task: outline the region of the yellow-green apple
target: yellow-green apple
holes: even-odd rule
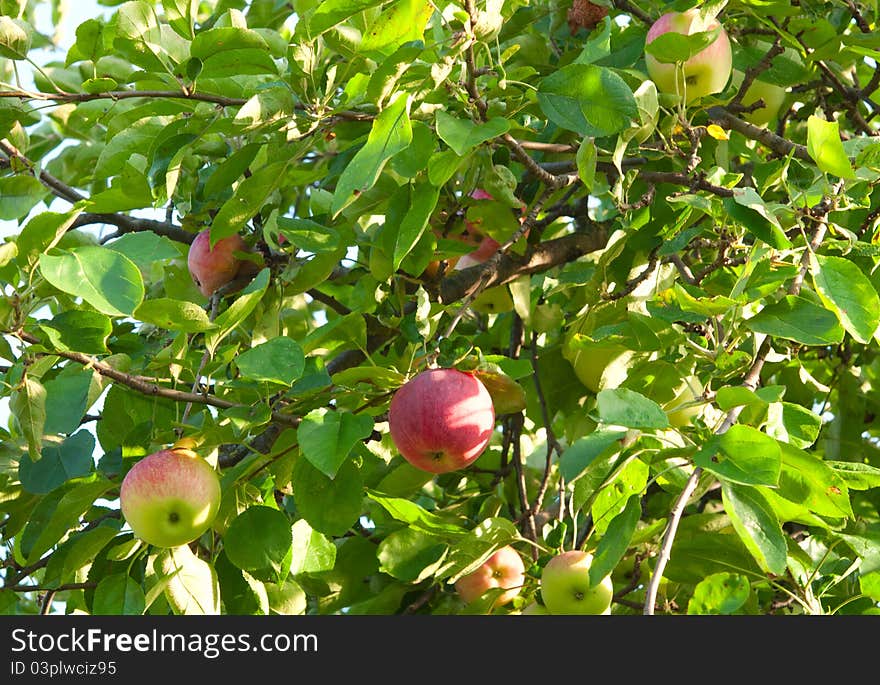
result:
[[[455,584],[455,588],[458,594],[464,602],[469,603],[477,599],[490,590],[496,588],[505,590],[494,600],[493,608],[509,604],[520,592],[525,580],[525,568],[522,559],[517,551],[509,545],[499,549],[493,554],[479,567],[473,572],[458,579]]]
[[[676,390],[675,397],[663,407],[667,413],[669,423],[672,427],[679,428],[690,425],[692,419],[702,414],[706,405],[698,402],[703,393],[703,386],[699,379],[692,374],[684,378]]]
[[[633,352],[618,344],[600,341],[579,340],[575,331],[566,337],[563,347],[563,355],[572,365],[577,377],[591,392],[596,393],[605,388],[615,388],[626,379],[627,361],[632,358]]]
[[[128,471],[121,485],[120,500],[122,513],[135,535],[142,540],[158,547],[177,547],[196,539],[209,528],[217,513],[221,498],[220,482],[216,472],[198,453],[186,448],[160,450],[140,460]]]
[[[783,87],[756,79],[748,87],[741,102],[744,107],[748,107],[761,100],[764,106],[741,115],[743,119],[757,126],[765,126],[776,118],[786,97],[786,91]],[[741,85],[745,75],[738,71],[733,71],[732,81],[737,87]]]
[[[252,263],[236,256],[234,252],[247,252],[247,246],[241,236],[237,234],[220,239],[212,248],[210,244],[210,229],[204,229],[195,238],[188,251],[188,266],[191,276],[202,294],[209,298],[219,288],[234,280],[245,266]]]
[[[713,18],[707,22],[702,21],[697,7],[683,12],[670,12],[662,15],[649,29],[646,38],[646,45],[651,43],[660,36],[670,32],[687,35],[708,31],[720,26],[720,32],[714,41],[705,48],[681,64],[660,62],[653,55],[646,53],[645,57],[648,74],[660,91],[683,96],[688,103],[702,96],[721,92],[725,87],[731,74],[732,64],[732,55],[731,46],[727,33],[717,20]]]
[[[522,610],[521,615],[550,615],[550,613],[544,605],[539,604],[536,602],[532,602]]]
[[[591,554],[578,550],[572,550],[556,555],[548,561],[541,574],[541,595],[545,606],[551,614],[575,614],[596,615],[610,613],[610,607],[613,594],[613,589],[610,575],[604,577],[596,586],[591,586],[589,570],[593,559]]]
[[[424,370],[395,391],[389,410],[389,426],[392,439],[400,454],[415,467],[431,473],[444,473],[464,468],[477,459],[487,446],[494,428],[495,416],[491,395],[482,383],[472,374],[450,368]]]

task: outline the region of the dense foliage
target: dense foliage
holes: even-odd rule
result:
[[[0,612],[173,613],[510,613],[538,600],[541,569],[561,550],[591,551],[594,581],[611,573],[614,613],[876,613],[880,597],[880,337],[878,85],[878,3],[849,0],[712,0],[699,7],[720,20],[732,43],[734,75],[723,91],[688,101],[657,89],[646,71],[645,33],[662,13],[696,6],[695,0],[507,0],[164,0],[102,1],[113,10],[79,25],[68,49],[36,31],[40,11],[60,22],[63,2],[0,1],[0,218],[19,225],[0,247],[0,398],[8,398],[11,418],[0,431]],[[432,365],[474,372],[494,395],[496,427],[486,452],[466,468],[437,475],[413,468],[399,455],[388,430],[388,403],[404,381]],[[188,446],[219,469],[223,497],[213,526],[191,545],[162,550],[135,539],[119,511],[119,484],[139,458],[176,444]],[[252,268],[208,299],[187,272],[188,244],[207,226],[213,241],[240,234]],[[508,544],[526,561],[525,583],[513,603],[493,607],[497,592],[465,604],[454,582]],[[781,107],[762,125],[747,91],[757,79],[785,90]],[[657,60],[682,63],[718,31],[655,45]],[[486,261],[461,259],[487,236],[501,245]]]

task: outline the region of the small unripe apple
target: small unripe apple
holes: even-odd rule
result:
[[[220,481],[216,472],[208,463],[192,450],[181,448],[160,450],[142,459],[129,470],[121,484],[120,499],[122,514],[136,536],[147,543],[160,547],[174,547],[189,543],[197,538],[209,528],[217,513],[221,497]]]
[[[647,53],[645,57],[648,74],[660,91],[684,96],[687,103],[706,95],[721,92],[725,87],[731,74],[732,64],[732,52],[728,35],[722,27],[716,39],[707,47],[690,58],[681,65],[660,62],[653,56]],[[710,20],[706,25],[701,21],[698,8],[694,8],[683,12],[672,12],[662,15],[650,28],[646,37],[646,45],[652,42],[658,37],[669,32],[688,35],[715,29],[721,25],[716,19]]]
[[[572,550],[560,554],[552,558],[543,569],[541,577],[541,595],[550,614],[573,614],[596,615],[610,613],[610,607],[613,594],[613,588],[610,575],[605,577],[595,586],[591,586],[589,571],[593,558],[591,554],[578,550]]]
[[[236,251],[247,252],[247,246],[243,239],[237,234],[221,239],[211,248],[210,243],[210,229],[204,229],[195,238],[188,251],[188,266],[191,276],[202,294],[209,298],[218,289],[236,278],[246,261],[234,256]]]
[[[512,546],[506,546],[499,549],[491,556],[475,571],[458,579],[455,584],[455,589],[464,602],[469,603],[480,597],[490,589],[499,588],[506,590],[497,597],[493,604],[493,608],[509,604],[518,595],[525,580],[525,568],[522,559],[517,551]]]
[[[615,388],[626,379],[626,362],[634,356],[633,352],[618,344],[601,341],[577,343],[571,334],[566,338],[563,348],[563,356],[571,363],[577,377],[585,387],[595,394],[606,388]]]
[[[477,459],[487,446],[494,428],[495,415],[491,396],[486,388],[474,375],[453,369],[430,369],[420,373],[397,390],[390,404],[388,420],[392,439],[400,454],[415,467],[433,473],[444,473],[464,468]]]

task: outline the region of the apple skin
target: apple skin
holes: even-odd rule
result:
[[[521,615],[550,615],[550,613],[545,606],[541,605],[536,602],[532,602],[526,607],[522,610]]]
[[[494,429],[495,417],[491,396],[483,384],[473,375],[453,369],[430,369],[420,373],[399,388],[392,399],[389,410],[389,424],[392,440],[403,457],[415,467],[431,473],[445,473],[463,468],[477,459],[487,446]]]
[[[721,92],[725,87],[731,74],[732,66],[732,56],[731,45],[727,34],[723,27],[714,42],[685,62],[682,68],[684,79],[676,74],[678,65],[671,63],[662,63],[646,52],[645,57],[648,74],[660,91],[675,94],[684,95],[687,103],[706,95]],[[646,37],[646,44],[649,44],[658,37],[670,31],[685,35],[689,35],[720,26],[718,20],[711,20],[707,27],[700,26],[698,9],[694,8],[683,12],[672,12],[662,15],[650,28]]]
[[[501,588],[507,590],[496,598],[493,604],[493,608],[508,604],[517,597],[525,581],[525,568],[522,559],[517,551],[512,546],[506,546],[499,549],[491,556],[475,571],[458,579],[455,584],[455,588],[458,594],[464,602],[469,603],[477,599],[490,589]]]
[[[617,344],[600,341],[588,345],[578,346],[573,345],[573,338],[570,334],[566,339],[563,348],[563,355],[571,364],[577,377],[585,387],[595,394],[605,388],[615,388],[626,379],[626,368],[618,372],[606,374],[606,368],[613,362],[623,356],[632,357],[634,353]]]
[[[248,248],[243,239],[237,234],[219,240],[212,249],[210,245],[210,229],[204,229],[195,238],[189,249],[187,262],[190,273],[194,281],[203,295],[209,297],[218,289],[236,278],[246,261],[238,258],[233,254],[237,251],[245,252]]]
[[[741,118],[757,126],[765,126],[776,118],[786,97],[786,91],[783,87],[763,81],[755,79],[746,91],[741,102],[743,106],[748,107],[759,100],[763,100],[764,106],[751,112],[740,114]],[[735,71],[733,75],[733,81],[738,88],[745,76],[741,72]]]
[[[695,376],[691,375],[684,378],[677,390],[673,400],[667,403],[665,407],[670,425],[675,428],[685,427],[691,425],[691,419],[701,415],[705,408],[705,404],[695,404],[691,406],[682,407],[685,403],[693,402],[702,396],[703,390],[702,382]]]
[[[577,550],[572,550],[560,554],[552,558],[543,569],[541,579],[541,593],[545,606],[551,614],[599,615],[609,613],[613,591],[610,575],[603,578],[597,586],[590,587],[589,569],[593,559],[591,554]]]
[[[142,540],[157,547],[176,547],[195,540],[210,527],[218,511],[221,498],[220,482],[217,473],[208,463],[191,449],[163,449],[147,456],[134,465],[125,476],[120,489],[120,500],[122,513],[135,535]]]

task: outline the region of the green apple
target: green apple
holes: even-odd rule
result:
[[[545,606],[551,614],[567,614],[590,615],[610,614],[610,607],[613,594],[613,587],[610,575],[605,577],[596,586],[591,586],[589,571],[593,558],[591,554],[578,550],[572,550],[560,554],[552,558],[543,569],[541,577],[541,593]]]
[[[550,615],[550,613],[545,606],[541,605],[536,602],[532,602],[521,611],[521,615]]]
[[[121,510],[126,521],[138,538],[157,547],[174,547],[189,543],[204,533],[211,525],[219,508],[221,497],[220,481],[216,472],[208,463],[192,450],[184,448],[159,450],[142,459],[129,470],[122,483],[120,491]]]
[[[732,54],[730,41],[722,26],[716,40],[682,64],[660,62],[647,52],[645,58],[648,74],[660,91],[683,96],[688,103],[702,96],[721,92],[726,86],[731,74],[732,64]],[[721,26],[715,18],[705,23],[701,18],[697,7],[683,12],[670,12],[662,15],[650,28],[645,39],[648,45],[660,36],[669,32],[687,35],[708,31]]]
[[[763,81],[755,79],[746,91],[740,104],[747,108],[761,99],[765,106],[741,115],[743,119],[757,126],[765,126],[776,118],[786,97],[786,90],[780,86]],[[744,77],[743,72],[733,71],[732,83],[739,89]]]
[[[591,341],[573,332],[566,337],[563,349],[563,356],[571,363],[576,375],[583,385],[594,393],[598,393],[601,389],[617,387],[626,379],[629,363],[634,353],[621,345],[600,341]]]
[[[696,403],[703,393],[703,386],[699,379],[692,374],[683,379],[681,384],[677,389],[674,399],[667,403],[664,407],[666,411],[670,425],[675,428],[689,426],[692,419],[701,415],[705,408],[705,404]]]

